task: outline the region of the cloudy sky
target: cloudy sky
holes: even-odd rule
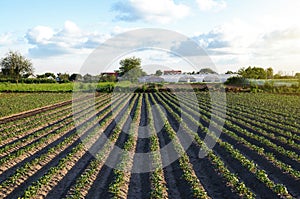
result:
[[[120,34],[130,30],[137,30],[141,28],[161,28],[177,32],[195,41],[208,55],[220,73],[229,70],[236,70],[241,67],[251,66],[272,67],[277,71],[282,71],[288,74],[300,72],[300,0],[294,0],[184,0],[137,0],[107,1],[95,0],[87,1],[53,0],[49,1],[31,0],[0,0],[1,9],[0,20],[0,57],[4,56],[9,50],[18,51],[32,60],[36,73],[53,72],[79,72],[85,61],[92,52],[108,40],[113,38]],[[179,58],[162,51],[147,51],[143,53],[139,51],[136,55],[141,56],[145,65],[170,65],[183,70],[191,70],[183,67],[183,61]],[[127,54],[135,56],[135,51]],[[172,48],[166,50],[172,53]]]

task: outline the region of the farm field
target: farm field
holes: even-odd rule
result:
[[[30,92],[34,93],[35,92],[49,92],[53,93],[57,92],[58,93],[67,92],[71,92],[74,90],[74,86],[75,84],[73,82],[67,83],[38,83],[38,84],[14,83],[0,82],[0,92],[25,92],[29,93]],[[87,83],[77,84],[75,85],[81,88],[77,88],[76,90],[82,89],[83,90],[89,90],[91,87],[94,91],[95,89],[96,88],[102,90],[110,86],[112,86],[116,83],[108,82],[100,82],[98,83]]]
[[[17,113],[21,112],[26,111],[44,106],[46,106],[57,103],[69,100],[72,100],[72,94],[70,93],[0,93],[0,118],[6,116]]]
[[[16,83],[12,83],[2,82],[4,83],[0,83],[0,91],[3,92],[71,92],[73,89],[73,83],[61,83],[63,84],[55,83],[48,83],[34,84]]]
[[[188,93],[182,92],[174,93],[164,93],[115,93],[117,94],[101,93],[95,97],[95,107],[88,104],[94,100],[89,95],[73,104],[70,102],[41,111],[21,116],[6,122],[0,122],[0,198],[159,198],[265,198],[300,198],[300,96],[254,93],[227,93],[226,118],[223,126],[218,125],[223,119],[219,116],[224,114],[223,103],[216,104],[212,107],[210,93],[198,92],[195,99],[190,98]],[[159,153],[158,150],[170,143],[174,153],[179,154],[179,158],[165,167],[161,167],[171,156],[167,153]],[[181,129],[185,134],[194,140],[186,151],[183,146],[186,141],[176,133]],[[129,173],[133,168],[146,167],[153,168],[150,172],[140,173]],[[136,161],[137,153],[151,153],[150,160]],[[70,100],[72,95],[67,93],[55,98],[57,102]],[[217,143],[210,151],[204,141],[208,137]],[[147,139],[138,136],[143,133],[138,126],[147,126],[146,130],[150,135]],[[210,130],[209,125],[213,125],[213,129],[223,131],[218,140],[214,132]],[[32,109],[40,106],[51,105],[46,100],[27,109]],[[111,168],[104,163],[109,160],[116,162],[115,167]],[[8,97],[1,94],[0,103],[8,103]],[[3,111],[2,116],[26,110],[15,109],[15,112]],[[21,97],[28,94],[15,94],[20,101],[32,95]],[[199,151],[207,151],[207,156],[199,158]],[[116,153],[114,145],[123,149],[122,153]],[[212,108],[217,112],[213,113],[216,120],[211,122]],[[108,141],[104,142],[103,136],[109,137]],[[50,97],[43,94],[45,99]]]

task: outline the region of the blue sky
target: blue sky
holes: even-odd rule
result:
[[[249,1],[229,0],[154,0],[150,1],[144,0],[101,1],[57,0],[48,1],[30,0],[0,0],[1,9],[0,20],[0,57],[4,56],[10,50],[17,50],[32,60],[36,73],[53,72],[78,72],[90,53],[108,39],[126,31],[141,28],[162,28],[178,32],[194,40],[207,52],[220,73],[229,70],[236,70],[241,67],[252,66],[272,67],[277,71],[282,71],[287,73],[300,72],[300,27],[299,18],[300,0],[266,0],[262,1],[256,0]],[[160,52],[148,52],[143,53],[137,53],[143,60],[147,64],[171,65],[175,67],[180,67],[180,59],[175,59]],[[156,56],[155,62],[151,57]]]

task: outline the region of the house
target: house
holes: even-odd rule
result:
[[[182,71],[180,70],[166,70],[162,73],[165,75],[178,75],[182,74]]]
[[[116,72],[105,72],[101,73],[101,76],[115,76],[117,78],[118,77],[118,73]]]
[[[27,77],[29,78],[36,78],[36,75],[32,74]]]

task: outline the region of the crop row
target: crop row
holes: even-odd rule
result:
[[[291,125],[293,124],[286,123],[284,126],[285,121],[279,121],[277,120],[273,121],[274,117],[271,118],[267,117],[263,117],[269,115],[265,113],[261,114],[257,114],[256,111],[258,109],[250,109],[249,107],[247,111],[239,106],[232,106],[227,104],[227,115],[231,115],[235,116],[238,115],[239,117],[238,119],[245,121],[246,124],[252,124],[251,128],[252,127],[256,127],[277,133],[282,136],[293,139],[300,140],[299,132],[299,126],[298,128]],[[207,105],[208,100],[206,95],[205,99],[202,95],[197,98],[199,101],[199,103]],[[224,108],[219,103],[215,103],[214,106],[217,107]],[[256,119],[259,118],[259,120]],[[248,106],[251,107],[253,106]]]
[[[262,113],[269,113],[264,115],[265,117],[276,118],[280,118],[280,123],[291,122],[296,122],[300,119],[299,110],[299,96],[287,96],[283,95],[278,98],[278,95],[268,94],[230,94],[232,95],[227,95],[228,103],[240,107],[247,108],[251,107],[255,107],[254,111],[258,111]]]
[[[1,93],[0,104],[1,109],[0,113],[0,117],[2,117],[21,112],[34,109],[40,107],[45,106],[63,101],[70,100],[73,94],[69,93]]]
[[[109,188],[109,192],[113,193],[113,198],[126,198],[128,191],[129,182],[130,178],[131,172],[130,173],[133,163],[133,158],[134,152],[136,145],[137,136],[139,124],[141,108],[141,103],[142,99],[141,94],[138,94],[137,104],[133,115],[132,121],[131,121],[128,133],[128,137],[125,143],[121,154],[115,169],[114,170],[114,174],[115,176],[113,181],[110,185]]]
[[[86,115],[82,115],[77,118],[80,124],[76,129],[71,126],[67,126],[64,128],[68,129],[71,134],[60,142],[60,143],[51,148],[45,153],[36,158],[30,162],[25,164],[24,166],[19,168],[16,173],[3,183],[1,184],[2,188],[12,184],[10,179],[18,179],[18,176],[22,175],[27,174],[26,171],[30,171],[29,175],[28,177],[32,175],[40,169],[42,169],[42,165],[46,164],[54,158],[62,151],[67,147],[72,145],[77,140],[81,137],[84,141],[86,139],[90,140],[97,131],[94,129],[98,127],[99,118],[101,118],[109,113],[110,109],[108,108],[109,104],[105,102],[100,106],[98,107],[99,111],[99,114],[90,116],[86,119]],[[36,195],[42,183],[46,184],[50,179],[49,175],[53,175],[60,170],[55,167],[49,169],[48,175],[44,175],[42,178],[37,181],[25,191],[24,197]],[[83,142],[73,147],[72,152],[69,154],[74,154],[78,152],[83,150]],[[57,166],[60,167],[70,160],[72,155],[67,154],[64,159],[60,160],[60,165]],[[13,188],[10,185],[9,188]],[[102,122],[105,123],[104,119]],[[122,100],[121,98],[118,99]]]
[[[221,158],[207,147],[205,142],[199,137],[197,133],[190,129],[190,128],[186,123],[182,123],[182,125],[185,131],[190,134],[190,135],[202,150],[207,154],[220,175],[226,179],[227,183],[227,185],[231,187],[233,191],[235,191],[241,196],[245,198],[254,198],[255,195],[251,191],[248,187],[246,187],[244,183],[240,180],[238,176],[229,170],[230,169],[226,167],[226,165]],[[171,107],[167,105],[165,101],[160,98],[159,101],[169,113],[173,115],[174,119],[178,121],[178,122],[182,121],[182,120],[179,115],[175,114],[173,108],[178,110],[176,111],[180,111],[178,107],[177,106]],[[186,115],[189,119],[194,120],[190,115]],[[170,102],[171,104],[171,100],[167,100]]]
[[[254,144],[252,144],[248,141],[240,136],[237,135],[229,130],[225,129],[223,131],[234,138],[236,140],[239,142],[243,143],[245,146],[254,151],[258,153],[257,154],[262,156],[275,165],[285,173],[287,173],[296,179],[300,179],[300,172],[292,167],[292,166],[281,161],[275,158],[277,157],[272,153],[270,152],[266,152],[265,149]],[[203,107],[199,107],[202,109],[198,110],[201,112],[203,120],[204,119],[206,119],[206,122],[209,122],[210,113],[203,111],[207,109]],[[238,131],[241,132],[242,132],[245,130],[240,127],[235,125],[231,127],[234,128]],[[192,107],[190,105],[189,107],[190,111]],[[207,117],[204,116],[207,115]],[[182,98],[185,99],[187,98]]]
[[[91,162],[80,177],[76,180],[75,184],[70,188],[70,190],[67,195],[67,198],[83,198],[90,188],[96,177],[100,171],[110,152],[112,150],[117,139],[128,116],[128,113],[132,110],[129,110],[133,107],[133,103],[136,99],[136,97],[134,97],[133,99],[132,97],[130,104],[126,107],[125,111],[122,115],[118,122],[117,126],[113,129],[111,134],[104,145],[101,149],[96,155],[96,159],[92,161]],[[117,107],[115,112],[115,115],[112,115],[112,119],[116,117],[116,113],[120,111],[126,104],[127,103],[123,103],[122,105]],[[109,124],[109,121],[105,122]]]
[[[9,154],[4,157],[2,157],[0,161],[0,165],[1,165],[11,160],[24,155],[33,150],[38,151],[38,147],[39,148],[43,146],[49,142],[48,140],[55,140],[55,137],[59,137],[65,135],[63,134],[68,132],[64,131],[66,127],[71,125],[75,123],[73,123],[73,120],[70,116],[67,121],[62,120],[58,123],[36,132],[35,133],[30,135],[23,140],[22,139],[16,142],[12,143],[12,145],[6,145],[6,146],[2,148],[1,152],[4,154],[8,153]],[[44,134],[45,135],[36,141],[29,144],[19,149],[18,150],[18,145],[22,146],[20,145],[26,144],[26,142],[34,139],[39,137],[39,136]],[[76,115],[76,117],[80,117],[88,113],[86,108],[84,113],[83,111],[80,115]],[[108,100],[101,102],[100,106],[106,105],[110,102]],[[17,148],[14,153],[9,153],[11,148]]]
[[[149,100],[149,95],[145,93],[145,100],[149,125],[150,139],[150,148],[152,156],[152,165],[154,169],[150,176],[151,186],[151,190],[150,197],[153,199],[163,198],[167,198],[167,190],[166,183],[162,166],[162,162],[161,155],[159,151],[160,150],[158,137],[157,136],[154,124],[154,120]]]
[[[9,122],[8,125],[1,125],[4,130],[1,134],[0,138],[1,142],[6,141],[7,143],[6,139],[11,138],[20,139],[20,136],[22,136],[30,133],[35,130],[38,125],[40,130],[42,128],[50,125],[56,122],[54,119],[58,118],[67,117],[69,113],[70,115],[71,113],[71,105],[67,105],[65,108],[65,106],[49,111],[42,112],[35,115],[23,118],[13,122]],[[80,103],[76,103],[76,106],[84,108],[87,100],[85,99],[86,100],[81,100]],[[104,98],[104,100],[106,96],[105,96],[97,98],[99,101]]]
[[[287,190],[287,188],[283,185],[274,183],[268,176],[264,170],[258,168],[256,164],[255,164],[243,155],[239,150],[235,149],[233,145],[229,144],[228,142],[224,142],[216,137],[216,133],[215,132],[211,132],[208,128],[203,126],[200,122],[195,120],[191,115],[184,111],[180,112],[184,115],[192,122],[196,125],[198,125],[202,132],[207,134],[208,135],[218,143],[222,147],[228,152],[230,153],[232,157],[239,161],[243,167],[247,169],[257,177],[257,179],[264,183],[268,187],[274,191],[275,193],[280,195],[284,197],[290,198],[291,197]],[[173,105],[173,108],[178,109],[179,112],[180,108],[173,103],[169,101],[168,102]],[[189,109],[190,112],[194,112],[195,114],[199,114],[200,117],[201,113],[194,111],[194,109]],[[162,97],[162,101],[166,101],[168,100],[161,95],[160,97]],[[218,124],[215,123],[213,127],[220,128]],[[188,108],[182,104],[180,104],[182,109],[183,107]],[[172,114],[176,114],[176,112],[169,112]],[[209,122],[213,123],[213,120]]]
[[[168,134],[174,145],[174,147],[179,156],[179,160],[180,168],[182,169],[183,173],[183,177],[188,183],[191,187],[193,193],[193,197],[196,198],[209,198],[209,197],[203,186],[197,177],[190,162],[189,158],[180,142],[179,138],[178,138],[174,129],[173,129],[166,116],[163,112],[161,108],[158,106],[157,108],[160,114],[162,121],[164,121],[164,127],[166,130]],[[150,98],[154,103],[156,101],[152,94],[150,94]]]

